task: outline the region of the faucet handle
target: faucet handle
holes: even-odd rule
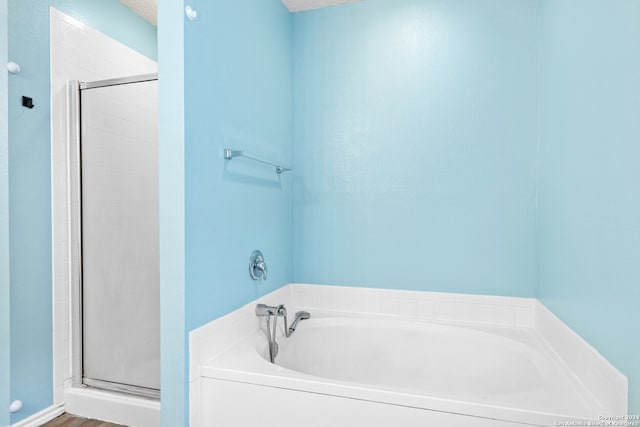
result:
[[[267,266],[264,260],[262,253],[258,250],[254,250],[250,256],[249,269],[250,275],[253,280],[258,280],[261,275],[264,280],[268,279],[267,278]]]
[[[277,309],[277,307],[269,306],[265,304],[257,304],[255,310],[255,312],[256,316],[260,317],[274,315]]]
[[[262,276],[264,280],[267,280],[267,266],[265,262],[263,261],[257,261],[254,266],[254,270],[262,271],[261,272]]]
[[[276,306],[270,306],[262,303],[258,303],[255,308],[255,312],[256,316],[261,317],[266,316],[287,317],[287,312],[286,308],[283,304]]]

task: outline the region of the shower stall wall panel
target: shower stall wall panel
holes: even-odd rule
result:
[[[82,239],[82,301],[83,376],[85,384],[120,388],[120,386],[158,390],[160,386],[159,329],[159,273],[157,81],[142,82],[85,89],[81,91],[81,195]]]
[[[50,12],[51,69],[52,204],[53,264],[54,387],[54,404],[70,403],[68,393],[72,380],[72,373],[77,371],[77,353],[72,353],[76,320],[74,294],[72,283],[77,283],[79,255],[79,245],[75,245],[79,198],[71,178],[77,176],[77,141],[71,127],[78,126],[74,116],[70,114],[67,82],[73,80],[88,82],[131,75],[137,75],[157,72],[157,63],[132,49],[85,24],[51,7]]]

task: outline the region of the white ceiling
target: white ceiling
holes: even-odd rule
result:
[[[157,27],[157,0],[120,0],[120,2],[148,21],[153,25]]]
[[[359,1],[360,0],[282,0],[285,6],[292,12],[297,12],[301,11],[321,8],[325,7],[332,6]]]
[[[157,26],[157,0],[120,0],[120,2],[148,21],[155,26]],[[292,12],[296,12],[314,9],[359,1],[360,0],[282,0],[283,4]]]

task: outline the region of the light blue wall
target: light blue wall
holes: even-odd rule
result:
[[[245,150],[255,155],[289,164],[291,160],[292,115],[291,110],[292,84],[291,16],[279,0],[250,0],[222,1],[218,0],[190,3],[198,12],[198,20],[185,24],[185,136],[186,272],[186,329],[191,330],[291,281],[291,225],[290,193],[291,173],[278,176],[273,168],[244,159],[224,160],[222,154],[224,146]],[[268,267],[268,280],[256,282],[250,278],[248,268],[249,256],[254,249],[262,250]]]
[[[535,296],[535,243],[538,8],[537,0],[458,0],[436,1],[410,0],[373,0],[297,14],[294,19],[294,281],[375,287],[525,296]]]
[[[152,26],[121,6],[117,0],[90,2],[19,0],[8,0],[9,58],[22,66],[22,72],[10,78],[8,111],[9,119],[9,169],[10,237],[11,321],[11,398],[24,400],[24,408],[10,419],[14,423],[49,406],[52,402],[52,342],[51,257],[50,161],[49,60],[49,4],[77,18],[103,25],[101,29],[109,35],[115,34],[133,40],[140,46],[147,44],[146,52],[155,52],[155,39],[149,36]],[[20,105],[22,94],[33,97],[36,108],[29,110]],[[145,30],[138,36],[132,26],[135,21]],[[105,31],[107,23],[109,17],[111,31]]]
[[[12,424],[49,406],[52,402],[53,391],[52,378],[52,304],[51,271],[50,143],[49,80],[49,15],[48,4],[36,1],[9,0],[9,58],[21,65],[22,71],[9,79],[9,155],[11,326],[11,400],[20,399],[25,404],[21,411],[11,416]],[[21,95],[32,96],[35,108],[30,110],[21,106]]]
[[[186,333],[290,282],[291,278],[291,174],[276,175],[275,169],[243,159],[225,161],[222,156],[223,148],[227,146],[287,164],[291,163],[292,117],[291,111],[292,81],[291,16],[279,0],[240,0],[232,2],[218,0],[189,2],[198,13],[197,20],[184,22],[184,96],[175,81],[165,93],[161,82],[161,116],[178,123],[162,125],[161,176],[169,179],[170,170],[184,174],[184,265],[176,262],[172,271],[163,271],[163,322],[184,310],[183,346],[163,347],[163,358],[168,354],[179,363],[170,368],[163,359],[163,376],[168,372],[175,387],[170,396],[163,392],[163,426],[176,426],[181,417],[188,417]],[[168,189],[161,184],[161,216],[161,222],[170,221],[175,228],[162,242],[181,242],[180,212],[171,220],[162,219],[162,213],[172,214],[171,202],[180,203],[180,190],[176,184]],[[261,249],[268,265],[268,280],[256,282],[250,279],[248,271],[249,254],[255,249]],[[172,35],[177,38],[170,48],[161,44],[160,55],[178,52],[174,60],[181,61],[180,30],[168,16],[165,21],[171,21],[168,35],[161,31],[161,39]],[[184,129],[179,106],[167,107],[163,102],[170,97],[176,103],[184,102]],[[163,329],[163,339],[170,333],[172,341],[178,342],[180,333]],[[160,56],[161,77],[170,65],[167,58]],[[180,79],[179,64],[171,71],[174,78]],[[180,149],[184,130],[184,154]],[[170,148],[168,135],[176,139]],[[184,298],[184,306],[177,308],[180,298]],[[178,372],[182,367],[182,388]],[[175,176],[176,183],[180,184],[181,176]],[[167,299],[175,295],[174,303]]]
[[[9,235],[8,156],[8,124],[7,99],[8,83],[7,74],[3,69],[0,73],[0,427],[5,427],[9,425],[9,418],[8,405],[10,401],[10,310]],[[8,60],[7,53],[7,0],[0,0],[0,65],[6,64]]]
[[[630,386],[629,413],[640,414],[640,364],[638,360],[640,328],[640,258],[640,92],[640,2],[631,0],[543,0],[542,5],[542,89],[540,145],[540,274],[538,296],[558,316],[595,347],[628,377]]]
[[[186,420],[188,406],[186,389],[188,382],[186,363],[185,297],[184,293],[185,277],[184,264],[185,256],[184,233],[184,67],[184,22],[182,1],[160,0],[158,4],[158,20],[161,30],[158,34],[158,51],[159,81],[159,124],[160,260],[161,318],[161,409],[162,426],[169,427],[187,425]]]

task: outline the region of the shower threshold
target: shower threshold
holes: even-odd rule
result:
[[[140,427],[160,427],[160,401],[155,399],[85,386],[67,386],[64,393],[64,408],[67,413],[87,418],[93,418],[124,425]]]
[[[149,398],[159,400],[160,398],[160,390],[143,387],[124,384],[94,379],[84,378],[83,383],[84,385],[89,387],[103,390]]]

